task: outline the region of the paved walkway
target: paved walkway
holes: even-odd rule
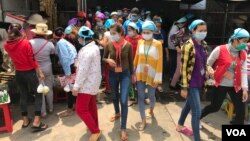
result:
[[[87,130],[85,126],[76,115],[69,117],[61,119],[56,116],[56,113],[62,111],[66,107],[66,103],[58,103],[54,105],[56,111],[52,114],[48,115],[44,122],[48,124],[50,128],[45,131],[38,133],[31,133],[32,130],[29,128],[25,129],[21,129],[22,122],[20,119],[19,109],[18,105],[13,105],[11,106],[14,119],[14,130],[12,134],[8,133],[0,133],[0,141],[66,141],[87,141],[90,134]],[[181,108],[184,102],[177,102],[163,103],[157,102],[155,110],[155,119],[148,118],[147,121],[148,123],[145,131],[140,132],[136,130],[138,125],[140,121],[140,117],[137,105],[129,107],[128,120],[127,127],[128,129],[129,141],[189,141],[193,140],[193,138],[181,134],[175,130],[175,127],[180,114]],[[104,103],[105,104],[98,104],[99,110],[99,119],[100,127],[102,131],[103,135],[101,137],[100,141],[119,141],[119,133],[120,121],[112,123],[108,121],[113,112],[113,105]],[[229,122],[224,111],[221,111],[217,113],[210,115],[203,120],[201,124],[205,127],[201,131],[201,135],[203,140],[208,141],[216,140],[217,141],[221,140],[221,133],[220,129],[222,124],[226,124]],[[190,115],[189,115],[185,124],[190,127]],[[204,101],[202,104],[205,105]]]

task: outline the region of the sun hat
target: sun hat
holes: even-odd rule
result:
[[[47,23],[47,20],[46,19],[42,19],[44,18],[40,15],[38,14],[34,14],[30,16],[27,22],[28,23],[32,25],[35,25],[39,23]]]
[[[142,25],[142,30],[148,30],[153,31],[157,31],[157,28],[155,24],[153,23],[155,22],[149,21],[145,21]]]
[[[79,30],[78,35],[83,38],[85,39],[88,38],[92,38],[94,34],[94,32],[89,28],[85,26],[82,26]]]
[[[48,30],[48,28],[47,24],[43,23],[40,23],[36,24],[36,25],[35,29],[33,29],[30,31],[38,35],[51,35],[52,33],[52,31],[50,30]]]
[[[196,19],[198,20],[195,20],[190,24],[188,28],[189,28],[190,32],[191,31],[196,27],[198,27],[196,26],[202,23],[204,23],[206,22],[200,19]]]

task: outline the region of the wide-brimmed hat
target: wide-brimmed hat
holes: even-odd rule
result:
[[[31,30],[33,32],[38,35],[51,35],[52,33],[52,31],[50,30],[48,30],[48,26],[47,25],[43,23],[38,23],[40,24],[36,24],[36,28]]]
[[[40,15],[38,14],[34,14],[30,16],[27,22],[28,23],[32,25],[35,25],[39,23],[47,23],[47,20],[46,19],[42,19],[44,18]]]

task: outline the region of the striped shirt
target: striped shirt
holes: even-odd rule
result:
[[[249,77],[250,75],[250,54],[248,54],[247,59],[247,73]]]
[[[163,83],[162,82],[162,73],[163,57],[162,46],[161,42],[154,39],[150,41],[140,40],[139,40],[137,49],[134,61],[134,65],[136,77],[137,81],[141,81],[146,82],[146,84],[153,86],[154,83],[159,84]],[[147,68],[147,71],[145,71],[145,68]]]

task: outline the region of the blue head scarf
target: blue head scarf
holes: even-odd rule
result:
[[[231,42],[232,39],[239,38],[249,38],[250,36],[249,32],[246,30],[242,28],[238,28],[234,30],[234,34],[229,38],[229,42]]]
[[[155,24],[153,23],[155,22],[149,21],[145,21],[142,25],[142,30],[148,30],[153,31],[157,31],[157,28]]]
[[[88,38],[92,38],[94,34],[94,32],[92,30],[85,26],[82,26],[79,30],[78,35],[81,37],[85,39]]]
[[[206,22],[200,19],[196,19],[198,20],[195,20],[190,24],[188,28],[189,28],[190,31],[194,31],[192,30],[197,27],[197,25],[204,23]]]

